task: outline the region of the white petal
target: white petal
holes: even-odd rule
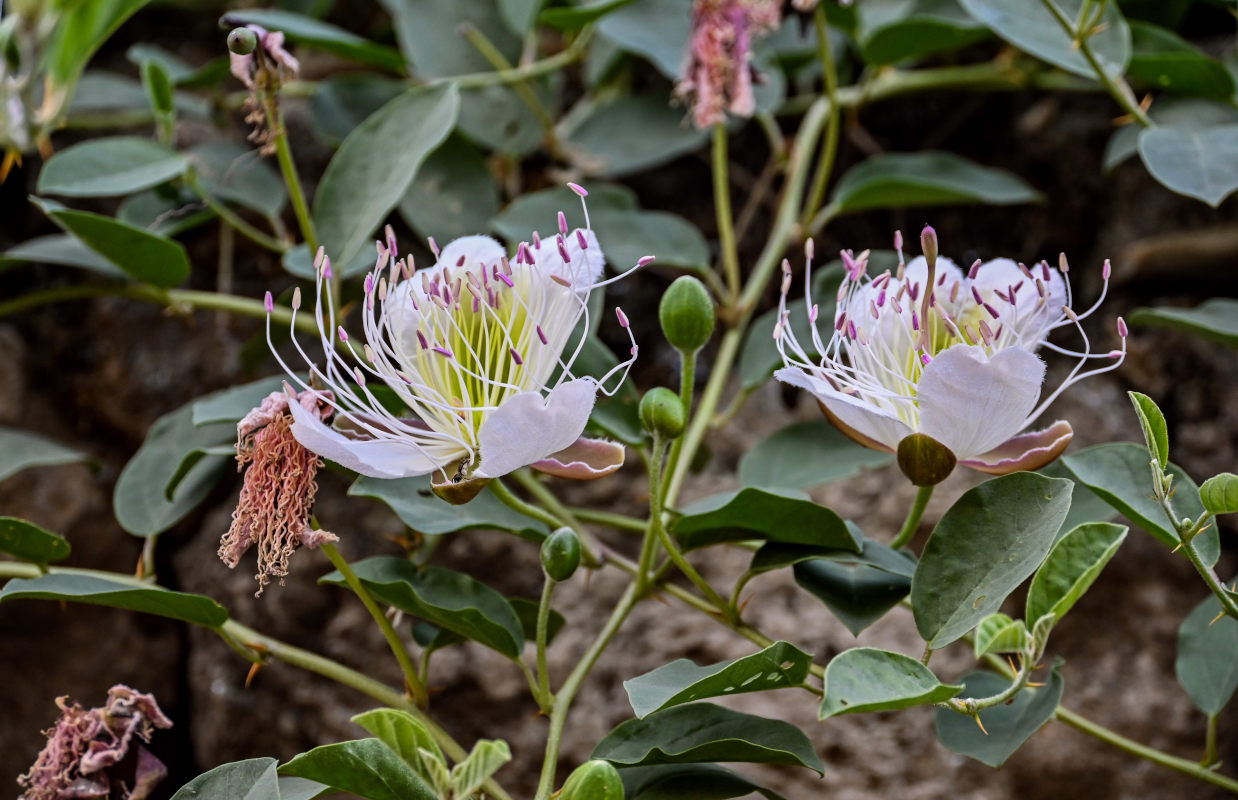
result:
[[[378,439],[362,441],[351,439],[334,430],[295,402],[289,402],[289,409],[294,419],[291,431],[299,443],[308,450],[366,476],[385,479],[409,477],[426,474],[439,467],[413,444],[398,440]]]
[[[496,478],[565,449],[579,438],[587,422],[596,399],[597,385],[592,379],[578,379],[564,383],[544,397],[538,392],[525,392],[513,395],[498,408],[487,415],[478,432],[480,463],[473,475],[477,477]]]
[[[455,239],[442,249],[435,267],[455,268],[462,255],[465,259],[465,266],[497,263],[507,252],[494,238],[483,235],[471,235]]]
[[[1033,349],[1046,334],[1048,328],[1060,315],[1062,306],[1066,303],[1065,281],[1057,270],[1050,268],[1050,281],[1044,283],[1041,267],[1029,268],[1034,277],[1042,279],[1046,294],[1045,302],[1041,303],[1034,279],[1029,280],[1012,259],[1000,258],[983,263],[978,270],[975,279],[970,282],[980,293],[982,298],[998,310],[1005,324],[1014,326],[1028,349]],[[1008,303],[997,296],[996,291],[1008,292],[1011,286],[1021,286],[1016,295],[1016,302],[1013,315]]]
[[[994,449],[1017,434],[1024,426],[1039,397],[1045,369],[1039,357],[1019,347],[1005,348],[988,358],[981,347],[959,344],[939,353],[925,369],[918,386],[920,430],[948,447],[961,462]]]
[[[590,286],[600,280],[605,264],[605,258],[595,235],[592,230],[583,231],[588,247],[582,251],[577,238],[577,231],[573,230],[564,238],[570,262],[565,264],[556,242],[557,236],[542,238],[540,248],[534,249],[530,246],[537,267],[543,276],[554,274],[568,279],[577,289]]]
[[[786,383],[806,389],[827,407],[830,413],[851,429],[887,447],[892,451],[896,450],[899,442],[913,431],[906,423],[885,409],[857,398],[837,391],[827,381],[813,377],[799,368],[788,367],[777,370],[774,374],[776,378]]]

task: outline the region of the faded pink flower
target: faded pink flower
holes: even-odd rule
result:
[[[240,469],[246,470],[243,485],[230,528],[222,538],[218,553],[221,560],[234,569],[243,554],[256,543],[258,547],[258,597],[273,575],[281,579],[288,574],[288,559],[299,546],[316,547],[325,542],[338,540],[334,534],[311,528],[310,512],[317,489],[315,476],[323,460],[297,442],[291,431],[293,417],[289,409],[290,397],[283,390],[270,394],[238,423],[237,461]],[[299,406],[316,419],[324,422],[332,413],[330,392],[322,392],[323,402],[313,392],[303,392],[297,399]]]
[[[139,693],[119,683],[109,690],[107,703],[103,707],[87,710],[75,703],[69,706],[66,695],[55,700],[62,713],[55,725],[45,732],[48,742],[28,772],[17,779],[25,790],[18,800],[75,800],[81,798],[110,798],[114,800],[143,800],[166,774],[165,766],[142,745],[131,742],[135,735],[143,742],[149,742],[153,728],[170,728],[172,724],[161,711],[152,695]]]
[[[251,90],[273,88],[296,76],[299,70],[299,61],[284,48],[284,33],[277,31],[269,31],[258,25],[250,24],[243,26],[254,32],[257,38],[257,46],[252,53],[242,55],[234,52],[230,54],[231,72]]]
[[[742,116],[751,116],[756,109],[752,86],[754,72],[751,63],[751,40],[778,27],[781,19],[782,0],[695,0],[693,12],[693,33],[681,80],[675,90],[677,96],[689,98],[693,104],[693,121],[699,129],[725,122],[725,111]]]

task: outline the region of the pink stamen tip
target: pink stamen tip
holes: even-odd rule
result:
[[[367,274],[364,283],[364,293],[368,295],[372,294],[374,290],[374,283],[373,274]]]
[[[853,340],[857,338],[857,330],[855,325],[853,321],[848,320],[847,325],[847,329],[849,337]]]
[[[515,348],[509,348],[509,351],[512,358],[518,366],[523,365],[523,360],[518,352]]]
[[[316,270],[320,267],[325,257],[325,247],[320,245],[315,254],[315,258],[313,264]]]
[[[506,285],[510,288],[514,288],[514,283],[511,278],[504,273],[500,271],[496,271],[495,277]]]
[[[541,238],[538,232],[534,231],[532,235],[534,249],[540,250],[541,244],[542,243]]]
[[[345,330],[340,325],[337,329],[338,336],[341,342],[348,342],[348,336]]]
[[[1032,274],[1030,270],[1026,265],[1021,262],[1017,262],[1017,266],[1020,270],[1028,279],[1032,279]]]
[[[1107,258],[1104,262],[1102,270],[1102,276],[1103,280],[1109,280],[1111,273],[1111,263]]]
[[[358,384],[364,386],[366,382],[364,375],[359,367],[353,367],[353,374]]]
[[[432,252],[436,259],[440,256],[440,250],[433,236],[429,236],[431,237],[427,237],[428,244]]]
[[[535,326],[536,332],[540,341],[544,345],[548,344],[548,338],[539,324],[538,326]]]
[[[1118,350],[1112,350],[1107,354],[1109,358],[1113,358],[1118,359],[1123,358],[1125,354],[1124,351]]]
[[[423,349],[429,349],[428,341],[422,332],[418,329],[417,335],[420,347]]]
[[[557,217],[560,234],[566,236],[569,230],[564,212],[559,211]]]
[[[550,276],[552,280],[561,285],[570,288],[571,284],[569,280],[563,277],[556,274],[551,274]]]
[[[333,272],[330,259],[325,257],[322,266],[322,275],[324,279],[329,279],[333,278]]]
[[[431,348],[434,352],[438,353],[443,356],[449,358],[453,358],[454,356],[451,350],[438,346],[434,346],[436,347]]]
[[[577,241],[579,245],[582,250],[588,250],[588,241],[583,231],[576,229],[576,235]]]
[[[567,185],[574,193],[583,198],[588,196],[588,191],[578,184],[572,182],[568,182]]]
[[[922,365],[926,366],[931,363],[932,359],[927,353],[922,353],[920,358]]]
[[[1117,329],[1119,334],[1122,338],[1126,338],[1129,334],[1128,328],[1126,322],[1122,317],[1117,317]]]
[[[900,229],[894,232],[894,248],[899,251],[901,251],[903,247],[903,236]]]
[[[301,294],[299,286],[294,289],[291,306],[294,311],[299,309],[301,304]]]
[[[1046,282],[1049,282],[1051,278],[1050,268],[1047,261],[1043,260],[1040,262],[1042,279]]]
[[[628,319],[621,308],[616,307],[615,312],[618,320],[621,327],[628,328],[630,323]]]
[[[815,245],[814,240],[810,237],[804,242],[804,248],[805,258],[809,261],[813,260],[815,253]]]
[[[976,259],[969,269],[968,276],[969,279],[975,279],[982,264],[981,259]]]
[[[810,312],[810,322],[814,324],[816,323],[818,317],[819,309],[818,305],[814,304]]]
[[[456,263],[456,267],[463,267],[466,261],[466,255],[461,255]]]
[[[274,306],[272,292],[268,291],[265,294],[264,303],[265,311],[269,314],[274,312]]]
[[[561,238],[557,243],[557,248],[561,258],[565,264],[569,264],[572,260],[564,242]]]
[[[655,256],[651,255],[647,255],[640,258],[636,263],[637,267],[643,267],[655,261]]]
[[[394,231],[391,225],[387,224],[384,229],[388,248],[393,258],[398,257],[398,250]]]
[[[992,319],[997,320],[1000,316],[998,311],[991,305],[987,303],[982,304],[986,311],[991,317]]]

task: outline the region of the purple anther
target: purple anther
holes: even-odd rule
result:
[[[398,257],[398,249],[394,231],[391,225],[386,225],[384,229],[388,249],[393,259]]]
[[[897,295],[891,298],[891,305],[897,314],[901,314],[903,311],[902,307]]]
[[[1108,281],[1111,275],[1111,264],[1109,259],[1105,259],[1102,270],[1102,276],[1103,280]]]
[[[548,339],[542,328],[538,324],[535,328],[538,337],[542,344],[544,345],[548,344]]]
[[[973,280],[975,279],[982,264],[981,259],[976,259],[969,269],[968,276],[969,280]]]
[[[919,286],[918,282],[909,284],[908,291],[909,295],[913,303],[918,301],[919,293]]]
[[[523,364],[523,360],[517,350],[513,347],[514,348],[509,348],[509,352],[512,358],[518,366]]]
[[[987,303],[982,303],[983,306],[992,319],[997,320],[1000,316],[997,310],[991,305]]]
[[[583,198],[588,196],[589,192],[576,183],[568,182],[567,185],[574,193]]]
[[[569,230],[564,212],[559,211],[557,215],[558,225],[559,231],[561,235],[566,236]]]
[[[478,296],[474,293],[472,300],[472,312],[477,313],[480,309],[480,301]]]
[[[329,280],[333,278],[333,272],[330,259],[328,258],[324,258],[321,269],[323,278]]]
[[[911,313],[911,326],[913,331],[918,332],[921,328],[919,314],[914,308]]]
[[[466,256],[462,254],[457,261],[455,266],[458,268],[463,267],[466,261]]]
[[[1120,359],[1124,357],[1125,353],[1120,350],[1112,350],[1106,355],[1110,358]]]
[[[835,330],[842,331],[847,322],[847,315],[845,311],[837,316],[834,326]]]
[[[538,232],[534,231],[532,235],[534,249],[540,250],[542,242],[541,238]]]
[[[995,289],[994,294],[1000,299],[1009,304],[1011,303],[1011,296],[1007,293],[999,289]]]
[[[626,329],[629,328],[630,324],[629,320],[620,307],[616,307],[615,310],[616,316],[621,327]]]
[[[518,247],[516,257],[516,262],[532,265],[534,262],[528,243],[521,242]]]
[[[447,358],[454,358],[452,351],[446,348],[437,346],[430,348],[435,352]]]
[[[440,256],[440,250],[433,236],[429,236],[431,237],[427,237],[428,244],[432,252],[436,259]]]
[[[647,255],[638,259],[636,263],[636,267],[643,267],[655,261],[655,256],[651,255]]]
[[[944,271],[939,277],[936,284],[938,286],[942,286],[948,276]]]
[[[817,304],[813,304],[809,315],[810,323],[815,324],[818,318],[819,308]]]
[[[894,232],[894,249],[901,252],[903,248],[903,236],[900,229]]]
[[[984,302],[983,298],[976,286],[973,285],[970,287],[973,298],[977,305],[982,305]]]
[[[420,347],[424,350],[429,348],[428,342],[426,338],[419,328],[416,333]]]
[[[364,293],[368,295],[372,294],[374,290],[374,279],[372,273],[367,273],[364,283]]]
[[[1025,264],[1021,262],[1017,262],[1017,266],[1020,270],[1028,279],[1032,279],[1033,276],[1030,270]]]
[[[348,342],[348,336],[345,330],[342,326],[338,326],[337,331],[339,338],[341,342]]]
[[[926,366],[931,363],[932,359],[927,353],[921,353],[920,358],[922,365]]]
[[[1049,282],[1051,278],[1050,268],[1047,261],[1043,260],[1040,262],[1041,270],[1041,277],[1045,282]]]
[[[576,232],[576,236],[579,247],[583,250],[588,250],[588,241],[583,231],[577,228]]]
[[[514,288],[514,283],[512,279],[502,272],[496,272],[495,276],[498,280],[502,282],[510,288]]]
[[[876,301],[876,306],[880,308],[884,306],[887,295],[886,289],[882,288],[879,292]]]
[[[1122,317],[1117,317],[1117,329],[1121,338],[1126,338],[1129,334],[1127,325]]]
[[[353,367],[353,374],[358,384],[365,387],[366,381],[363,373],[359,367]]]
[[[1038,296],[1043,299],[1047,296],[1047,292],[1044,283],[1040,278],[1035,278],[1035,284],[1037,291]]]
[[[274,307],[273,297],[271,291],[266,291],[264,299],[264,305],[266,313],[273,313]]]
[[[847,325],[847,330],[849,338],[853,340],[857,338],[857,330],[855,325],[853,321],[848,320]]]
[[[951,303],[956,303],[960,287],[960,283],[956,282],[952,285],[950,294],[949,299]]]
[[[566,246],[565,241],[560,237],[557,241],[557,247],[559,255],[565,264],[570,264],[571,258]]]

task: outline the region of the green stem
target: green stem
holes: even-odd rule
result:
[[[346,582],[362,602],[380,628],[399,664],[404,675],[406,690],[418,706],[425,706],[428,700],[426,689],[408,653],[407,649],[382,610],[377,604],[351,567],[332,543],[326,542],[321,545],[321,549],[335,567],[343,576]]]
[[[801,216],[801,225],[805,227],[823,201],[836,156],[840,125],[841,111],[837,99],[838,82],[835,64],[832,55],[824,7],[819,3],[814,12],[814,22],[818,39],[819,57],[823,69],[827,99],[829,103],[829,116],[820,156],[807,203]]]
[[[591,36],[592,26],[586,26],[567,48],[558,54],[528,64],[506,69],[441,78],[429,81],[427,85],[437,85],[445,83],[454,83],[461,90],[519,83],[561,69],[580,59]]]
[[[570,508],[571,515],[584,522],[591,522],[607,526],[614,529],[635,532],[643,532],[647,527],[647,522],[638,518],[616,513],[583,508]]]
[[[920,486],[918,490],[912,506],[904,523],[898,534],[890,544],[891,549],[898,549],[906,546],[913,537],[918,528],[923,514],[935,487],[936,486]]]
[[[512,477],[526,489],[541,505],[544,512],[548,511],[555,520],[553,527],[566,526],[572,528],[580,538],[582,549],[582,562],[586,567],[595,568],[601,564],[598,553],[596,540],[571,510],[559,501],[552,492],[525,468],[512,473]]]
[[[713,189],[717,224],[720,242],[722,266],[729,294],[728,305],[733,304],[740,293],[740,271],[730,198],[728,159],[728,142],[725,124],[719,123],[713,127],[712,148],[712,161]]]
[[[1210,768],[1218,763],[1217,732],[1218,734],[1218,714],[1207,714],[1207,721],[1205,749],[1205,755],[1200,765],[1206,768]]]
[[[537,671],[537,700],[540,708],[545,712],[551,711],[554,703],[554,697],[550,690],[547,657],[547,642],[552,598],[557,582],[547,576],[545,580],[538,610],[536,629]]]
[[[563,522],[557,517],[542,508],[529,503],[516,496],[500,479],[494,479],[487,485],[493,495],[510,508],[520,513],[538,520],[546,524],[552,529],[556,529],[562,526]]]
[[[511,82],[511,88],[533,115],[542,131],[548,150],[557,157],[562,154],[555,131],[555,121],[526,79]],[[461,32],[474,48],[498,71],[509,71],[515,68],[503,54],[480,30],[470,23],[466,23],[461,26]]]
[[[197,178],[190,173],[186,177],[186,185],[202,199],[205,204],[225,222],[242,235],[264,248],[282,254],[288,250],[287,244],[270,236],[248,223],[234,212],[226,204],[216,201],[201,185]]]
[[[1011,680],[1011,684],[1002,691],[989,697],[981,698],[952,698],[941,705],[955,711],[970,716],[975,717],[980,711],[1003,704],[1012,699],[1027,686],[1032,672],[1031,664],[1023,663],[1019,671]],[[926,653],[932,652],[926,649]]]
[[[274,93],[266,92],[263,96],[263,106],[270,128],[279,166],[290,197],[302,236],[308,246],[311,259],[315,256],[319,246],[319,242],[306,200],[304,191],[298,175],[284,125],[278,99]]]
[[[1238,605],[1230,594],[1220,582],[1212,568],[1204,562],[1195,545],[1195,536],[1200,529],[1197,523],[1195,533],[1188,533],[1182,537],[1182,549],[1210,590],[1219,601],[1226,615],[1238,620]]]
[[[681,366],[680,397],[684,412],[690,419],[692,414],[692,407],[695,379],[697,352],[688,353],[684,351],[679,351]],[[663,478],[662,490],[665,491],[666,475],[673,473],[683,448],[683,437],[678,435],[672,443]]]
[[[1068,35],[1072,37],[1080,52],[1088,62],[1100,82],[1115,101],[1142,127],[1150,127],[1155,125],[1140,106],[1128,84],[1120,77],[1115,78],[1101,65],[1092,50],[1089,40],[1091,36],[1091,30],[1077,29],[1052,0],[1042,0],[1043,5],[1051,12]]]

